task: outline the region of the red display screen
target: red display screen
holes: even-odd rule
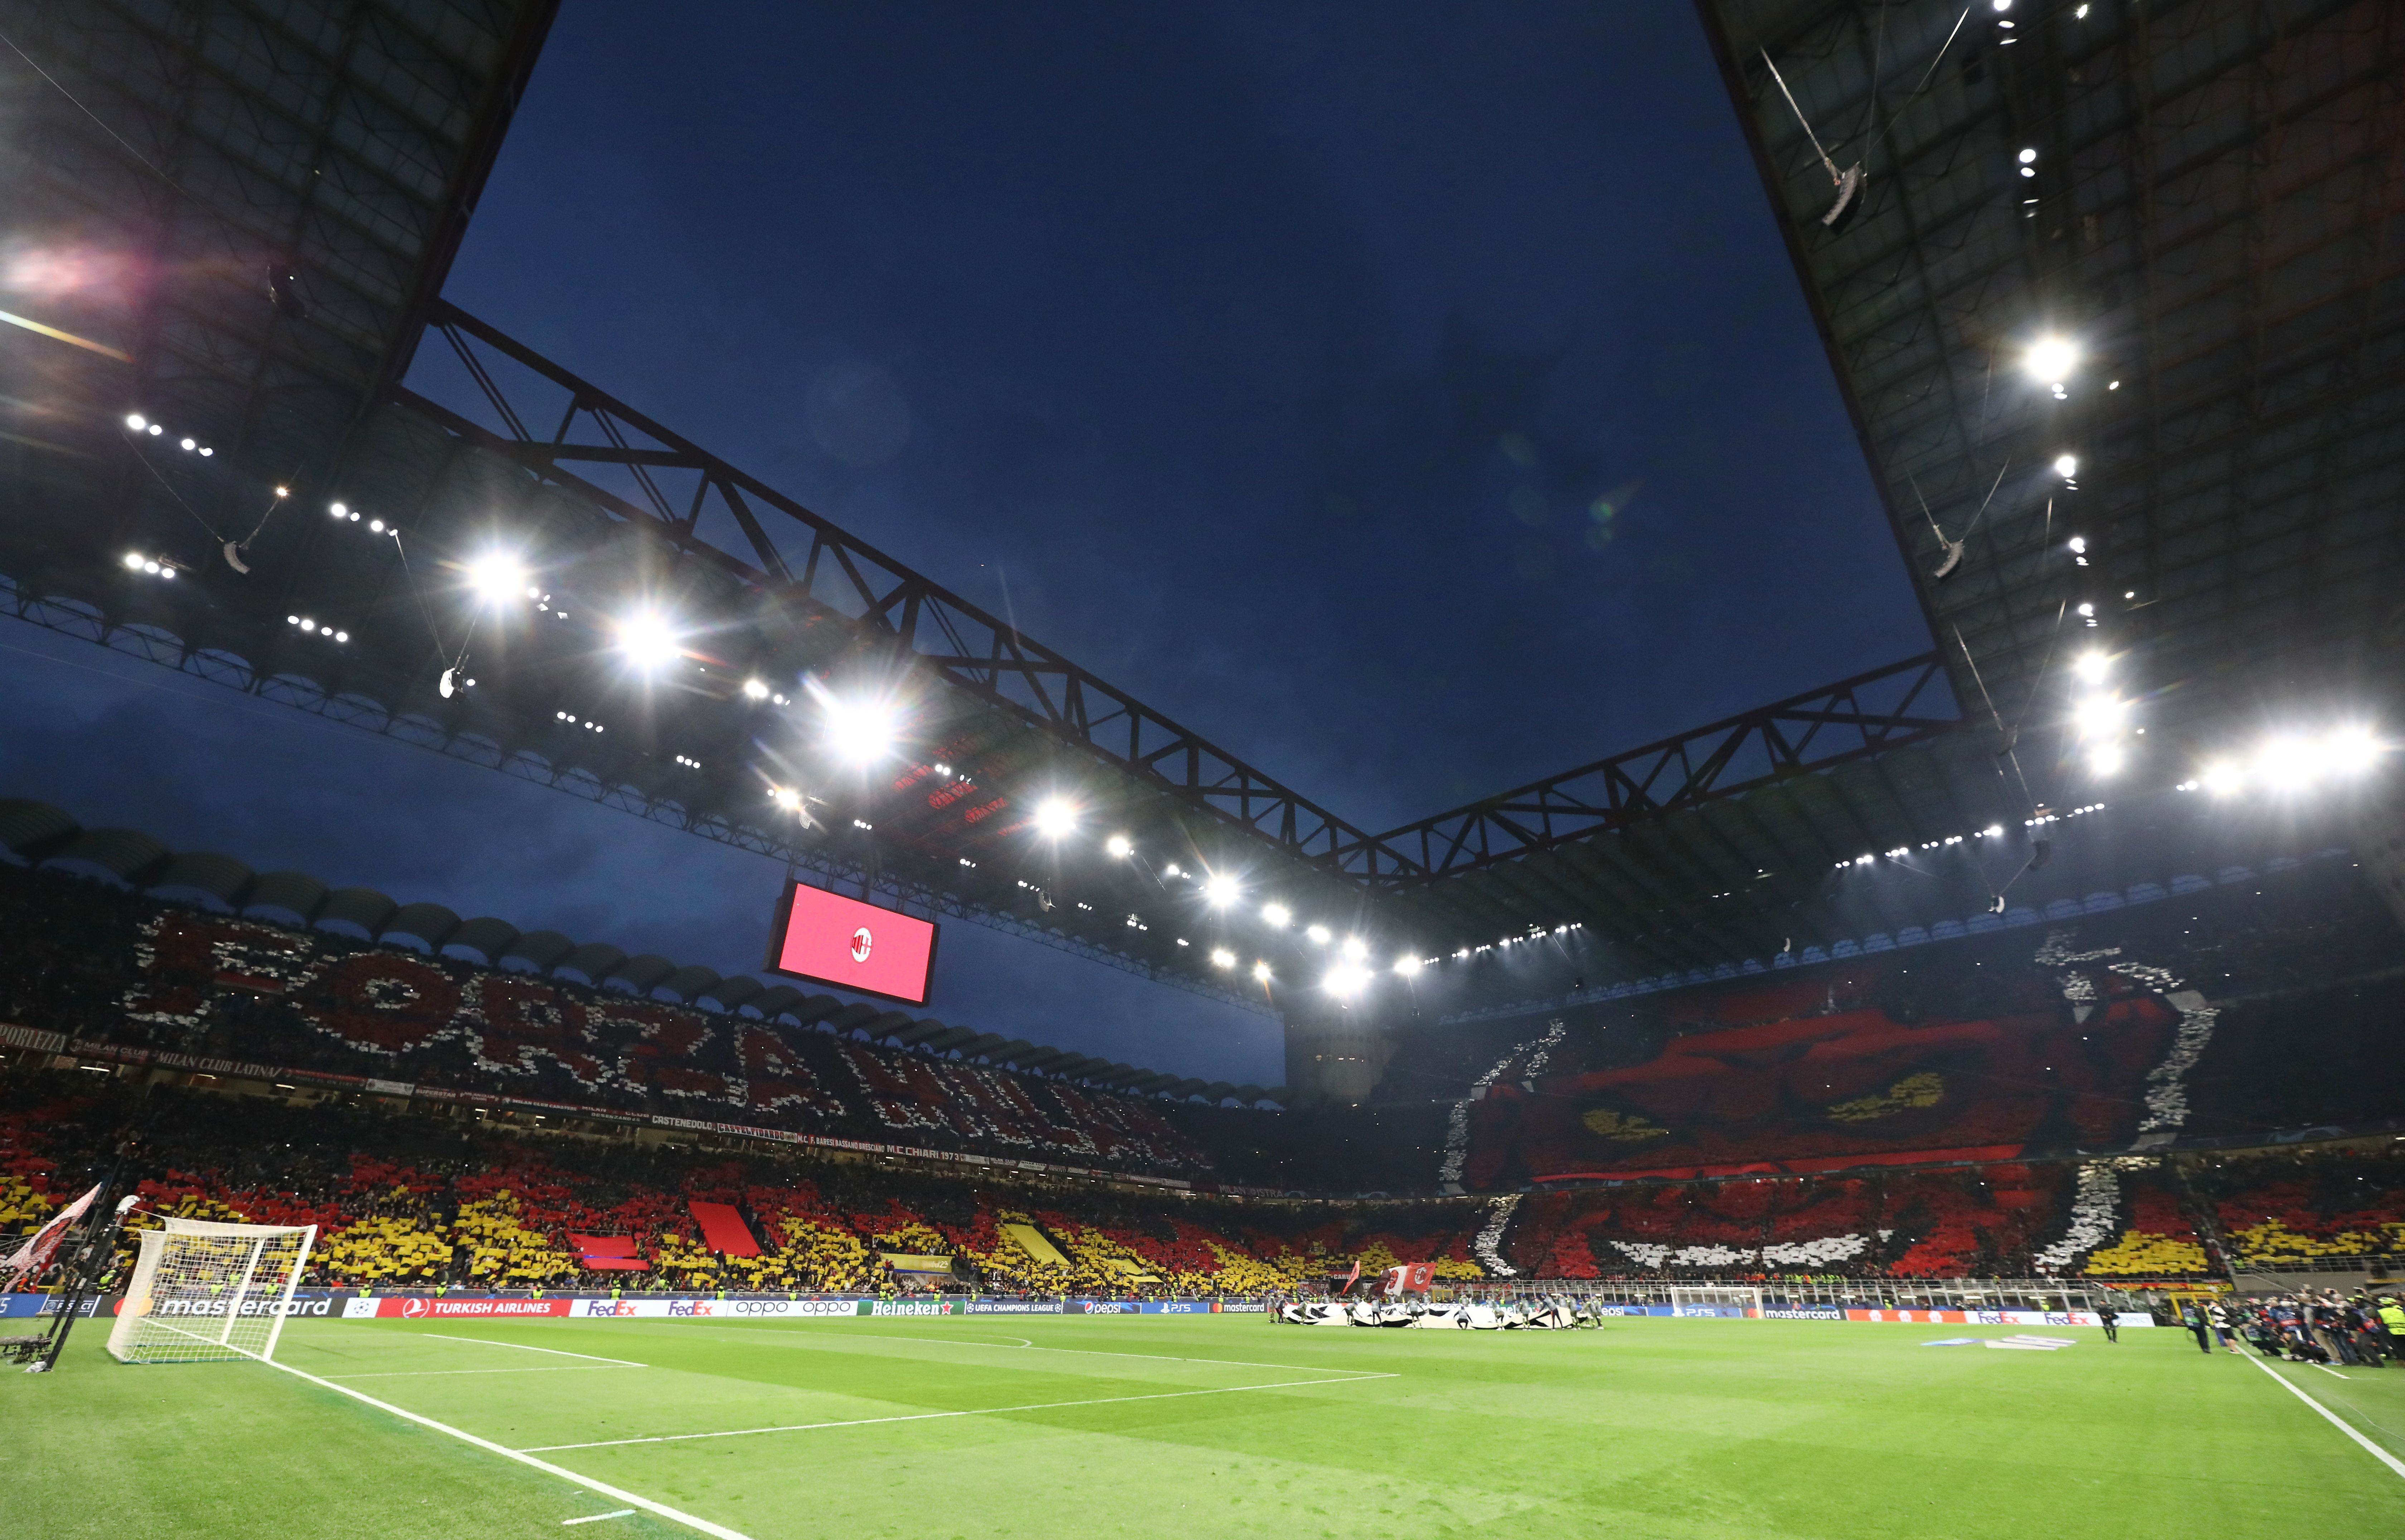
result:
[[[841,989],[923,1006],[928,997],[937,935],[937,925],[866,903],[846,898],[795,881],[781,897],[771,933],[766,967],[775,973],[821,982]]]

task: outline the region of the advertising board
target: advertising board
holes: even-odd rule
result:
[[[921,1006],[927,1001],[938,929],[934,923],[793,881],[782,895],[772,926],[766,965],[770,972],[826,984],[850,991]]]

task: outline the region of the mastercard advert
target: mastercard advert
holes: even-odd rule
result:
[[[937,925],[868,903],[827,892],[795,881],[789,885],[780,903],[770,938],[767,968],[775,973],[819,982],[846,990],[922,1006],[927,1001],[937,936]]]

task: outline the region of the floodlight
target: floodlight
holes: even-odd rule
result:
[[[2093,736],[2106,735],[2118,729],[2128,710],[2128,703],[2107,695],[2086,696],[2074,709],[2074,720],[2082,735]]]
[[[2368,727],[2352,725],[2333,732],[2326,738],[2324,751],[2331,768],[2342,774],[2359,774],[2370,768],[2377,761],[2384,748]]]
[[[2108,745],[2099,749],[2090,758],[2091,769],[2099,776],[2109,777],[2117,773],[2125,764],[2125,756],[2119,746]]]
[[[767,699],[770,693],[769,688],[762,681],[756,679],[746,680],[741,688],[745,696],[753,700]]]
[[[180,447],[188,453],[197,448],[196,441],[189,437],[184,437],[179,441]]]
[[[160,436],[163,430],[162,425],[151,423],[148,426],[147,432],[152,436]]]
[[[123,559],[125,567],[134,570],[140,570],[144,564],[145,558],[138,553],[128,553]]]
[[[1991,824],[1981,832],[1985,837],[2001,837],[2004,832],[2002,825],[1998,824]]]
[[[1273,975],[1272,970],[1265,960],[1257,960],[1250,973],[1255,981],[1266,985],[1271,982]]]
[[[2018,152],[2018,159],[2019,163],[2025,165],[2032,164],[2038,160],[2038,151],[2032,147],[2024,147]]]
[[[798,811],[801,805],[801,796],[796,791],[781,788],[771,788],[770,800],[778,806],[788,811]]]
[[[2074,536],[2067,541],[2067,549],[2074,554],[2085,554],[2088,549],[2088,545],[2084,536]]]
[[[1237,960],[1236,956],[1231,951],[1223,947],[1214,949],[1210,955],[1214,965],[1222,969],[1233,967]]]
[[[1163,870],[1164,875],[1168,876],[1176,877],[1184,875],[1179,866],[1173,861],[1164,865]]]
[[[1354,963],[1343,963],[1330,970],[1324,982],[1329,991],[1342,998],[1348,998],[1357,993],[1367,984],[1370,976],[1368,971]]]
[[[2058,456],[2053,463],[2053,469],[2060,475],[2067,480],[2075,477],[2078,462],[2075,456],[2067,453]]]
[[[1203,892],[1206,900],[1213,907],[1225,907],[1241,898],[1241,887],[1233,877],[1226,875],[1213,875],[1205,880]]]
[[[1133,847],[1132,841],[1124,834],[1115,834],[1106,841],[1105,847],[1108,854],[1116,858],[1125,858],[1132,854]]]
[[[345,503],[337,501],[331,503],[329,510],[331,516],[339,519],[347,517],[349,511]]]
[[[2084,618],[2089,618],[2093,616],[2095,609],[2093,602],[2083,602],[2076,607],[2076,612]]]
[[[621,619],[616,624],[618,651],[631,663],[648,672],[676,662],[682,655],[677,632],[666,618],[654,610],[641,610]]]
[[[1074,831],[1077,821],[1077,811],[1075,805],[1064,798],[1053,797],[1046,800],[1037,806],[1034,813],[1034,822],[1037,832],[1049,837],[1059,838]]]
[[[143,431],[148,426],[146,419],[140,413],[131,413],[125,419],[125,423],[128,428],[137,432]]]
[[[2102,651],[2090,651],[2080,656],[2073,665],[2073,672],[2082,682],[2093,685],[2101,683],[2109,672],[2112,660]]]
[[[1341,948],[1342,954],[1350,960],[1358,961],[1367,958],[1369,950],[1366,943],[1358,936],[1350,936],[1344,941]]]
[[[1331,938],[1331,932],[1324,926],[1315,924],[1307,928],[1305,933],[1312,942],[1323,945],[1329,943]]]
[[[2023,360],[2025,370],[2032,378],[2040,384],[2056,384],[2064,380],[2079,360],[2079,350],[2074,343],[2056,335],[2049,334],[2037,340],[2026,351]]]
[[[2300,737],[2283,735],[2265,743],[2256,753],[2253,765],[2254,777],[2269,790],[2282,791],[2302,791],[2319,777],[2324,767],[2316,752],[2316,746]]]
[[[1407,978],[1415,975],[1423,967],[1422,960],[1416,955],[1407,954],[1399,958],[1393,965],[1393,971],[1398,974]]]
[[[1270,903],[1261,909],[1261,918],[1273,928],[1284,929],[1291,920],[1290,911],[1282,903]]]
[[[2207,765],[2199,775],[2198,781],[2208,792],[2217,795],[2227,795],[2243,788],[2244,778],[2243,771],[2234,762],[2219,761]]]
[[[498,603],[512,596],[525,582],[525,568],[516,556],[507,552],[491,552],[478,557],[470,564],[467,569],[469,584],[486,603]]]

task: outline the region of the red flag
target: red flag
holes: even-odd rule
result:
[[[68,1228],[86,1212],[101,1189],[98,1183],[57,1214],[5,1261],[0,1261],[0,1279],[11,1274],[21,1274],[29,1279],[38,1275],[49,1264]]]

